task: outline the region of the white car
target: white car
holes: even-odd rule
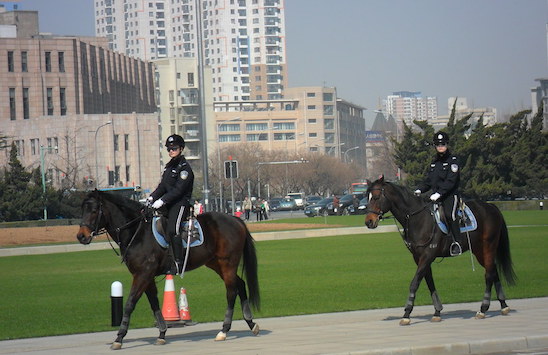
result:
[[[303,209],[304,207],[304,193],[288,193],[286,196],[286,197],[294,199],[296,203],[298,209]]]

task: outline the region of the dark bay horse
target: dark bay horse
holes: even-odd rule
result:
[[[83,217],[77,237],[81,244],[89,244],[102,231],[106,231],[119,247],[122,259],[133,276],[132,286],[124,309],[122,321],[117,336],[110,349],[116,350],[122,348],[122,342],[128,331],[131,315],[143,292],[147,296],[160,332],[156,344],[165,344],[165,335],[167,327],[160,308],[155,277],[162,275],[170,268],[172,260],[167,250],[161,247],[154,239],[151,229],[151,218],[144,218],[143,206],[138,202],[112,194],[95,190],[87,195],[82,204]],[[259,326],[253,322],[250,305],[259,310],[260,302],[256,253],[253,239],[242,220],[226,214],[210,212],[198,216],[204,235],[204,242],[201,246],[193,247],[190,252],[186,270],[192,270],[204,265],[215,271],[224,281],[226,289],[227,308],[222,328],[215,340],[224,340],[231,327],[236,297],[239,295],[244,318],[254,335],[258,335]],[[248,299],[245,282],[236,274],[242,257],[249,295]]]
[[[413,309],[416,292],[423,278],[425,279],[431,295],[435,311],[432,321],[441,321],[440,313],[443,307],[436,290],[432,273],[431,264],[438,257],[448,257],[452,239],[443,234],[434,221],[430,210],[431,204],[416,196],[405,188],[385,181],[383,177],[372,183],[368,181],[368,193],[369,199],[365,219],[365,223],[368,228],[376,228],[384,213],[390,211],[404,229],[402,236],[417,265],[416,273],[410,284],[410,290],[403,317],[399,325],[410,325],[410,315]],[[499,276],[499,272],[503,274],[508,284],[513,285],[515,280],[510,251],[507,227],[502,215],[495,205],[479,201],[469,201],[465,203],[473,212],[477,221],[477,229],[472,231],[468,232],[470,244],[466,233],[460,235],[463,252],[471,248],[471,252],[475,255],[478,261],[485,269],[485,291],[480,311],[476,314],[476,318],[483,318],[490,305],[492,285],[494,285],[503,316],[508,314],[510,309],[506,303],[505,297]]]

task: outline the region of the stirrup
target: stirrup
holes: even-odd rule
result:
[[[450,249],[450,255],[453,256],[458,256],[462,254],[462,249],[459,243],[455,241],[451,244]]]
[[[171,267],[170,274],[175,275],[180,275],[182,271],[183,262],[178,262],[174,260],[173,259],[172,269]]]

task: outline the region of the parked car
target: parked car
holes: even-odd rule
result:
[[[280,202],[280,204],[278,208],[278,211],[291,211],[296,210],[299,208],[298,207],[295,200],[292,198],[283,198]]]
[[[232,208],[232,200],[226,200],[226,210],[228,214],[232,214],[233,213]],[[243,211],[242,205],[242,201],[234,201],[235,209],[237,211]]]
[[[315,195],[313,195],[305,197],[304,207],[311,205],[315,204],[323,199],[323,197]]]
[[[286,198],[290,198],[294,199],[297,206],[297,208],[303,209],[304,207],[304,193],[296,192],[294,193],[288,193],[286,197]]]
[[[280,206],[280,201],[281,203],[282,198],[273,198],[269,200],[269,210],[272,212],[278,211]]]
[[[333,199],[332,197],[328,197],[321,200],[317,203],[305,207],[304,212],[305,215],[309,217],[319,216],[323,216],[327,215],[326,206],[330,203],[332,203]]]
[[[356,207],[353,205],[348,206],[348,210],[349,214],[356,215],[366,214],[365,213],[365,209],[366,211],[368,201],[367,197],[365,197],[360,200],[358,207]]]
[[[361,194],[358,193],[354,194],[348,194],[341,197],[340,196],[339,202],[339,206],[337,210],[335,210],[335,209],[332,202],[327,206],[327,213],[330,215],[346,215],[350,214],[349,210],[348,209],[349,206],[353,205],[353,199],[355,195],[358,200],[358,201],[364,198],[364,194]]]

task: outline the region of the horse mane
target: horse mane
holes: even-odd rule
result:
[[[138,202],[123,196],[111,192],[103,191],[97,191],[100,197],[112,203],[118,207],[125,214],[134,214],[142,209],[142,204]]]
[[[409,189],[405,186],[390,182],[385,183],[393,187],[401,197],[404,203],[404,204],[408,205],[412,203],[416,202],[415,196],[411,193]]]

